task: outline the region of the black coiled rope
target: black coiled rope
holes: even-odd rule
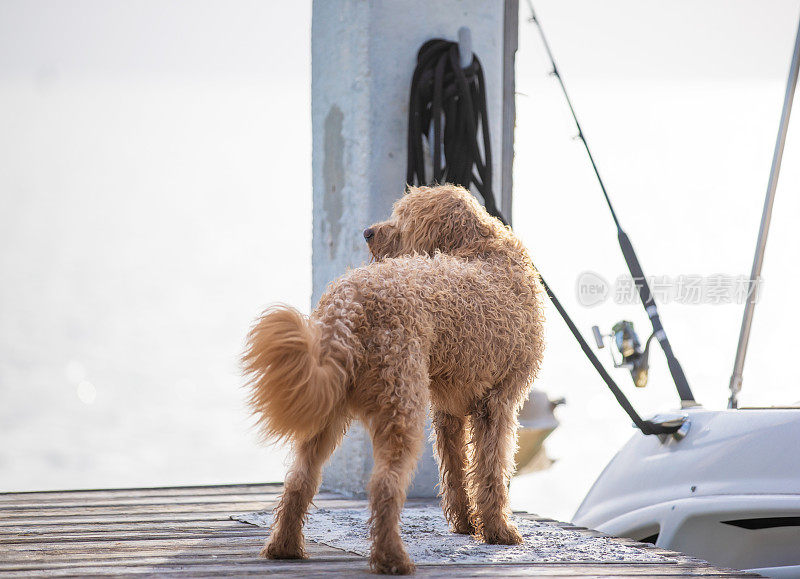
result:
[[[480,193],[490,214],[497,215],[498,211],[492,191],[492,163],[488,124],[484,75],[479,59],[473,55],[471,63],[466,68],[461,68],[458,43],[434,38],[425,43],[418,52],[417,65],[412,80],[409,113],[408,142],[407,183],[411,185],[425,185],[433,183],[453,183],[469,189],[471,185]],[[432,175],[426,173],[426,154],[432,157]],[[424,142],[428,141],[428,152]]]

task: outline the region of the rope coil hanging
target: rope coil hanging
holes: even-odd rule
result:
[[[417,65],[412,79],[409,109],[407,183],[411,185],[424,185],[449,182],[469,189],[472,184],[481,195],[490,214],[497,215],[498,211],[492,191],[492,158],[487,113],[485,83],[482,66],[478,58],[473,55],[470,63],[465,67],[461,66],[458,43],[434,38],[423,45],[418,52]],[[427,175],[425,140],[432,157],[432,175]]]

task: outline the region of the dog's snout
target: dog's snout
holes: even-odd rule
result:
[[[371,228],[366,228],[363,232],[364,237],[367,242],[371,241],[374,237],[375,233],[374,229],[370,227]]]

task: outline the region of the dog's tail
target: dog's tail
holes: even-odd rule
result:
[[[323,429],[335,407],[345,398],[346,374],[344,367],[328,353],[323,342],[321,324],[288,306],[276,306],[265,311],[252,328],[247,339],[247,347],[242,359],[244,370],[249,377],[249,404],[265,438],[285,438],[306,439]]]

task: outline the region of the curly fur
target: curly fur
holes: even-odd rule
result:
[[[395,204],[390,219],[372,226],[373,235],[368,241],[374,262],[348,272],[330,285],[309,318],[286,306],[269,309],[251,330],[243,363],[251,378],[251,406],[267,436],[292,438],[296,457],[279,504],[272,535],[262,554],[272,558],[305,558],[302,524],[309,504],[319,486],[322,465],[338,445],[352,418],[363,420],[373,439],[375,465],[369,485],[372,549],[369,563],[377,573],[404,574],[415,570],[399,536],[399,517],[424,436],[424,423],[428,405],[432,406],[436,456],[440,466],[442,507],[455,533],[474,533],[488,543],[517,544],[522,538],[509,520],[507,488],[516,440],[516,416],[542,360],[544,346],[539,277],[520,241],[460,186],[414,187]]]

